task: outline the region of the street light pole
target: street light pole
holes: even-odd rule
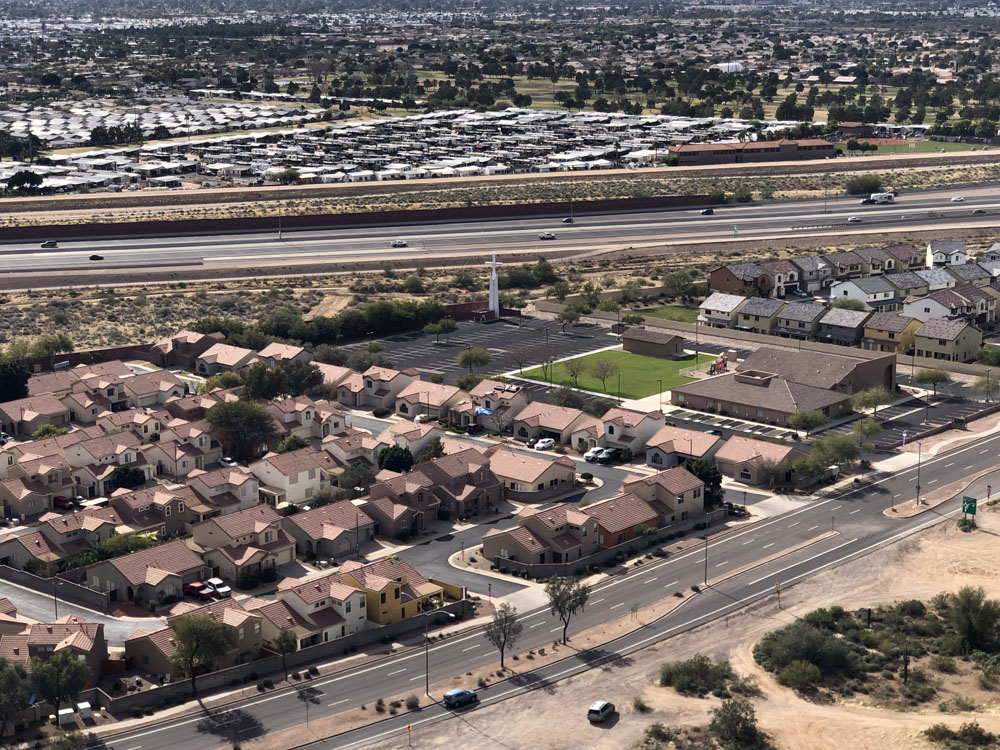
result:
[[[916,482],[916,505],[920,505],[920,492],[921,488],[920,481],[921,457],[922,451],[922,445],[918,440],[918,460]]]
[[[658,389],[658,410],[662,413],[662,379],[657,377]]]
[[[429,619],[433,614],[438,613],[446,615],[453,620],[455,616],[453,613],[441,610],[437,610],[430,612],[425,612],[420,609],[420,613],[425,619],[425,694],[429,697],[431,697],[429,690]]]
[[[707,533],[704,539],[705,543],[704,552],[704,582],[707,587],[708,580],[708,538]]]

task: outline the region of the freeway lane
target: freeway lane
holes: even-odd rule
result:
[[[859,206],[857,197],[774,203],[759,205],[717,207],[714,216],[701,216],[698,210],[582,216],[572,225],[561,225],[559,217],[474,222],[285,232],[280,240],[276,233],[231,235],[61,242],[59,248],[42,251],[36,243],[13,243],[0,246],[0,268],[4,271],[57,271],[83,267],[97,270],[101,267],[87,259],[92,252],[104,255],[103,266],[141,268],[165,264],[214,264],[221,266],[319,261],[393,260],[490,252],[540,252],[551,249],[580,251],[731,239],[738,233],[739,238],[795,236],[811,232],[862,233],[903,227],[993,225],[1000,210],[1000,201],[990,187],[967,190],[936,191],[902,196],[899,204],[884,206]],[[389,248],[391,240],[406,239],[407,248]],[[538,234],[550,230],[557,239],[540,241]],[[966,201],[952,204],[949,198],[961,194]],[[853,215],[863,219],[858,225],[847,222]]]
[[[708,578],[714,578],[834,529],[838,533],[783,557],[737,574],[689,601],[674,614],[615,645],[614,651],[637,647],[723,615],[772,592],[775,580],[787,585],[892,542],[957,510],[957,501],[950,501],[931,513],[904,520],[884,518],[882,512],[891,504],[913,500],[916,467],[885,475],[859,489],[851,489],[744,528],[708,544]],[[303,723],[302,705],[292,688],[251,699],[211,714],[174,719],[109,738],[110,744],[119,749],[165,750],[182,743],[186,750],[208,750],[219,745],[218,723],[237,722],[249,731],[241,739]],[[705,550],[698,548],[639,568],[596,586],[586,610],[571,622],[570,634],[628,614],[632,606],[643,606],[705,581]],[[419,650],[395,655],[353,671],[314,680],[309,687],[320,692],[310,711],[311,720],[399,693],[418,692],[424,679],[423,653]],[[923,462],[924,482],[931,475],[939,487],[996,466],[1000,457],[1000,434]],[[438,642],[431,649],[431,682],[495,662],[496,652],[486,644],[479,628]],[[519,651],[548,645],[557,637],[560,627],[546,609],[524,613],[525,626]],[[316,745],[324,748],[351,747],[386,730],[382,723]],[[529,685],[569,667],[566,662],[541,670],[541,675],[519,677]],[[423,721],[434,717],[437,709],[429,708],[411,720]],[[495,686],[487,695],[493,699],[504,691]],[[525,688],[506,682],[507,690]]]

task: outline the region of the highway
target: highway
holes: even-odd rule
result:
[[[56,249],[41,250],[39,242],[0,243],[0,270],[11,273],[24,272],[117,269],[144,269],[168,266],[254,267],[314,263],[410,261],[415,264],[431,258],[477,258],[494,251],[499,254],[559,251],[582,252],[715,241],[821,235],[856,236],[861,243],[865,234],[924,228],[995,226],[1000,212],[1000,198],[992,187],[917,192],[901,195],[895,205],[860,206],[858,197],[849,197],[713,207],[714,215],[702,216],[699,209],[605,215],[576,216],[574,224],[562,224],[562,217],[295,231],[265,233],[102,240],[61,241]],[[407,247],[390,248],[393,240],[405,240]],[[542,232],[552,232],[556,239],[538,239]],[[91,254],[103,255],[103,260],[88,260]],[[965,198],[961,203],[950,202],[955,195]],[[848,223],[851,217],[860,217],[861,223]]]
[[[785,588],[836,565],[884,547],[959,510],[955,499],[911,519],[891,519],[882,514],[890,505],[912,502],[916,495],[918,468],[914,468],[872,475],[864,484],[831,494],[795,510],[741,528],[711,542],[704,546],[632,569],[595,586],[585,611],[572,620],[569,635],[628,614],[635,607],[641,607],[708,581],[712,583],[672,613],[598,649],[581,652],[544,667],[491,685],[480,692],[483,704],[489,704],[601,664],[738,610],[747,604],[772,595],[777,581]],[[351,671],[320,677],[300,689],[290,688],[248,699],[227,708],[167,720],[104,738],[107,745],[120,750],[166,750],[181,745],[187,750],[208,750],[231,740],[236,731],[241,742],[305,722],[304,702],[309,702],[310,721],[401,693],[422,694],[425,675],[422,649],[400,652]],[[920,469],[923,494],[997,466],[1000,453],[999,434],[924,461]],[[498,656],[477,628],[434,643],[430,650],[431,683],[494,663]],[[353,748],[402,732],[408,723],[416,726],[449,718],[452,713],[435,703],[414,714],[405,714],[316,743],[309,748]],[[550,646],[562,627],[546,608],[522,613],[525,626],[517,651]],[[995,481],[995,476],[984,476],[967,492],[984,497],[986,482]],[[776,560],[769,557],[802,546]],[[519,671],[526,668],[525,660],[516,663]]]

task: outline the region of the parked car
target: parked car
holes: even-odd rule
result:
[[[479,424],[470,424],[466,429],[467,434],[472,435],[476,435],[484,432],[486,428]]]
[[[92,254],[89,256],[89,260],[94,261],[99,261],[104,260],[104,256],[97,254]]]
[[[584,454],[584,458],[587,462],[592,463],[596,462],[600,454],[604,451],[603,447],[598,446],[590,449]]]
[[[434,418],[432,415],[424,413],[417,415],[414,419],[415,422],[420,423],[424,423],[432,421]]]
[[[219,460],[219,466],[227,468],[236,467],[238,464],[233,458],[229,457],[224,457]]]
[[[964,202],[964,197],[960,196],[955,196],[951,198],[951,202],[953,203],[957,203]]]
[[[214,590],[203,582],[199,581],[195,581],[188,584],[185,590],[188,595],[200,600],[206,601],[211,599],[214,594]]]
[[[76,508],[76,506],[70,497],[62,496],[58,496],[53,499],[53,505],[54,507],[66,510],[71,510]]]
[[[597,456],[597,462],[601,464],[609,464],[617,460],[621,457],[621,450],[618,448],[606,448]]]
[[[539,440],[539,438],[535,437],[529,439],[526,443],[527,447],[531,448],[535,447],[535,446]]]
[[[43,241],[40,246],[43,249],[53,249],[58,247],[58,243],[52,239],[47,241]]]
[[[706,434],[717,436],[722,436],[722,432],[716,429],[708,429],[704,430],[705,435]]]
[[[710,208],[706,208],[706,209],[701,210],[700,214],[703,215],[714,215],[714,209]]]
[[[588,720],[592,723],[602,723],[615,713],[615,705],[606,701],[595,701],[589,708],[587,714]]]
[[[232,592],[231,588],[220,578],[210,578],[205,581],[205,585],[212,591],[212,596],[220,598],[227,598],[231,596]]]
[[[4,445],[11,440],[11,436],[5,432],[0,432],[0,446]]]
[[[408,243],[405,240],[399,239],[391,241],[391,248],[403,248],[408,247]]]
[[[850,216],[848,220],[849,223],[861,223],[861,218],[856,216]]]
[[[469,705],[473,705],[479,702],[479,697],[475,691],[461,688],[457,688],[446,692],[443,697],[444,706],[451,708],[460,708]]]
[[[538,240],[555,240],[556,238],[555,234],[551,232],[543,232],[538,235]]]
[[[567,217],[562,220],[563,225],[564,224],[573,224],[575,220],[571,217]]]
[[[554,439],[550,438],[543,438],[536,443],[534,447],[537,450],[548,450],[553,448],[556,444]]]

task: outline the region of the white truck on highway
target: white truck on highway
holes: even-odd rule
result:
[[[891,192],[884,192],[882,193],[873,193],[867,198],[861,200],[861,204],[865,205],[876,204],[893,204],[895,201],[895,195]]]

